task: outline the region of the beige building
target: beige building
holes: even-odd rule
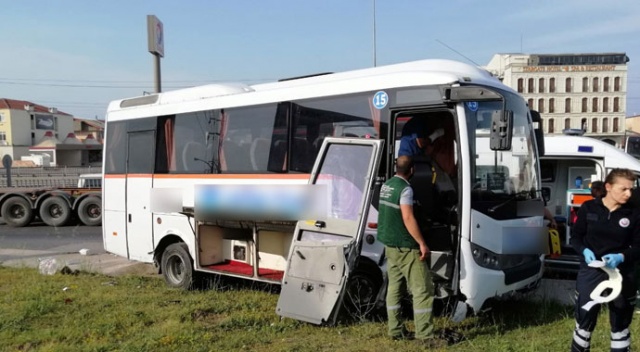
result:
[[[93,138],[80,139],[76,137],[75,132],[76,125],[82,126],[71,115],[58,110],[27,101],[0,98],[0,158],[7,154],[14,160],[47,160],[48,166],[86,166],[99,164],[102,147],[101,141],[94,137],[102,138],[102,129],[98,126],[90,126],[99,130]],[[85,133],[83,137],[88,137],[89,133]],[[90,131],[87,127],[85,132]]]
[[[595,53],[591,54],[496,54],[485,68],[498,77],[507,85],[518,91],[528,101],[530,108],[539,111],[543,118],[543,129],[546,134],[560,134],[564,131],[578,133],[606,141],[619,147],[624,146],[625,126],[625,113],[627,90],[627,63],[629,59],[625,53]]]

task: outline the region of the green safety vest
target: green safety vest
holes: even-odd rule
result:
[[[380,195],[378,221],[378,231],[377,236],[378,240],[387,246],[404,248],[419,249],[419,245],[413,238],[405,227],[400,208],[400,201],[401,195],[404,189],[410,187],[409,182],[398,176],[394,176],[385,183],[381,188]]]

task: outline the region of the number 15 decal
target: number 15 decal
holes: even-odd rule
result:
[[[387,106],[388,101],[388,97],[387,93],[383,91],[379,91],[374,95],[373,100],[373,104],[376,109],[382,109]]]

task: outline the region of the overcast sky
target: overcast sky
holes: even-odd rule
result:
[[[335,72],[373,66],[373,0],[257,0],[141,1],[119,0],[99,1],[73,0],[57,1],[35,0],[26,1],[0,0],[0,98],[18,99],[53,107],[81,118],[103,118],[109,101],[143,94],[154,90],[153,59],[147,50],[146,16],[153,13],[163,22],[165,35],[165,56],[162,60],[162,90],[219,82],[238,81],[251,84],[320,72]],[[381,65],[430,58],[444,58],[486,65],[495,53],[535,53],[540,54],[625,52],[629,57],[627,116],[640,114],[640,0],[617,0],[606,2],[591,0],[533,1],[479,0],[375,0],[376,62]]]

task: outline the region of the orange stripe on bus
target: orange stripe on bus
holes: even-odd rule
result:
[[[275,173],[273,174],[154,174],[156,175],[148,174],[107,174],[103,177],[111,179],[134,178],[148,178],[152,177],[160,179],[239,179],[308,179],[310,174],[279,174]]]
[[[153,177],[161,179],[188,179],[192,178],[205,179],[308,179],[310,174],[158,174]]]
[[[126,174],[126,177],[129,178],[149,178],[153,177],[153,174]]]

